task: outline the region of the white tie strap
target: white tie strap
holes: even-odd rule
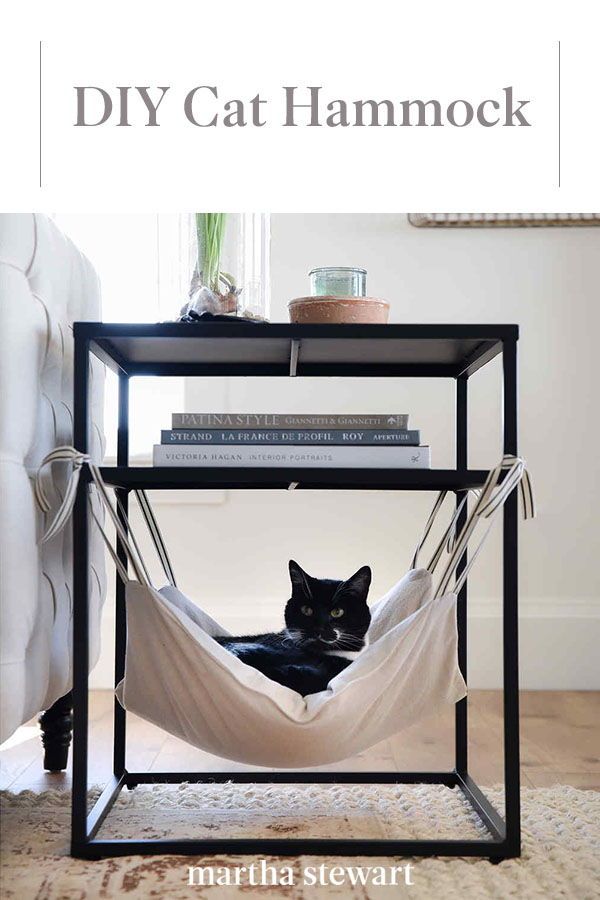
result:
[[[75,501],[82,467],[86,464],[101,501],[112,521],[122,546],[132,567],[136,579],[142,584],[151,585],[151,579],[138,542],[132,529],[121,500],[116,496],[116,510],[113,505],[109,492],[101,476],[99,468],[94,464],[88,454],[84,454],[70,446],[64,445],[56,448],[44,457],[37,471],[34,484],[34,491],[37,504],[45,514],[52,508],[43,487],[43,469],[56,462],[70,462],[72,467],[64,497],[54,520],[41,537],[40,543],[46,543],[65,527],[71,516]],[[172,566],[157,522],[145,492],[135,490],[135,494],[168,581],[172,585],[176,584]],[[105,531],[101,521],[92,507],[92,515],[122,580],[126,582],[130,580],[126,568],[121,561]]]
[[[36,473],[34,484],[34,490],[35,498],[39,508],[46,514],[50,511],[51,505],[44,490],[42,473],[45,467],[56,462],[71,462],[72,468],[66,490],[60,507],[52,523],[47,529],[40,539],[40,543],[44,543],[50,540],[65,527],[71,515],[75,500],[82,466],[90,461],[89,455],[81,453],[73,447],[67,445],[63,445],[56,448],[44,457]]]
[[[428,571],[433,574],[438,563],[446,548],[449,553],[453,551],[457,538],[456,531],[459,517],[465,506],[470,492],[467,492],[456,507],[451,520],[436,548],[427,566]],[[427,540],[436,519],[449,492],[445,490],[440,492],[428,519],[420,541],[415,550],[411,564],[411,569],[416,569],[421,551]],[[472,493],[478,495],[478,491],[473,490]]]
[[[519,486],[522,503],[522,513],[525,520],[535,517],[535,506],[531,481],[524,459],[510,454],[505,454],[499,464],[490,472],[469,516],[457,539],[440,580],[436,593],[436,597],[442,596],[450,589],[450,585],[471,538],[480,520],[487,519],[489,524],[465,567],[454,584],[453,593],[458,594],[463,586],[470,571],[481,550],[498,514],[502,509],[507,499],[514,489]]]
[[[49,513],[51,506],[43,487],[43,471],[45,467],[57,462],[70,462],[72,467],[63,499],[55,518],[40,539],[40,544],[50,540],[65,527],[71,516],[76,499],[82,466],[86,465],[98,490],[102,502],[114,525],[120,540],[125,549],[137,580],[144,584],[150,583],[147,569],[143,561],[139,547],[130,529],[126,530],[123,523],[127,521],[121,504],[118,498],[119,514],[113,507],[110,496],[97,468],[89,456],[68,445],[64,445],[56,448],[44,457],[37,471],[34,484],[34,493],[37,504],[44,513]],[[101,521],[92,508],[92,515],[120,574],[124,581],[128,580],[127,572],[105,532]]]

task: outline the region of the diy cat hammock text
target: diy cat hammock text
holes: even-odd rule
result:
[[[277,97],[268,99],[253,91],[245,98],[225,98],[217,85],[199,85],[183,91],[173,86],[118,86],[107,88],[95,85],[73,86],[76,94],[76,127],[93,127],[109,124],[119,127],[159,127],[173,121],[173,114],[180,115],[191,125],[200,128],[263,127],[273,125],[284,127],[342,128],[355,127],[497,127],[528,127],[532,124],[525,109],[531,103],[531,99],[520,99],[512,85],[504,87],[493,97],[462,99],[329,98],[323,86],[283,86]]]

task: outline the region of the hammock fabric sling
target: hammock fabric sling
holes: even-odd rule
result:
[[[267,767],[294,768],[337,762],[369,748],[419,720],[452,705],[466,695],[466,686],[457,662],[456,598],[506,497],[520,483],[525,518],[533,515],[532,492],[523,459],[507,455],[490,474],[458,536],[456,532],[458,518],[467,498],[455,512],[427,567],[417,568],[420,553],[447,493],[439,494],[413,559],[411,570],[373,607],[368,646],[322,692],[305,697],[275,682],[243,662],[212,639],[229,633],[177,588],[170,561],[145,492],[135,491],[169,583],[159,590],[154,587],[122,508],[115,510],[98,468],[84,455],[71,448],[58,448],[43,461],[36,482],[36,495],[41,508],[48,512],[41,471],[45,464],[67,459],[74,465],[71,484],[47,537],[66,524],[71,510],[81,467],[85,464],[126,553],[133,574],[131,578],[105,534],[105,542],[126,585],[127,635],[125,675],[115,691],[120,703],[127,709],[198,748],[228,759]],[[451,587],[459,562],[479,521],[490,523],[468,563]],[[436,587],[433,574],[447,547],[450,553]],[[104,535],[99,517],[93,516]]]

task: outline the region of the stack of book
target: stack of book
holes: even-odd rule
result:
[[[161,443],[154,446],[153,460],[154,466],[253,467],[374,468],[430,468],[430,448],[420,444],[420,431],[408,429],[408,415],[326,415],[211,413],[177,413],[172,415],[172,429],[161,431]]]

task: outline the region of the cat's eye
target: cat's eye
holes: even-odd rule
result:
[[[344,609],[342,608],[334,608],[330,613],[331,617],[336,618],[340,618],[344,613]]]
[[[313,614],[313,610],[310,606],[303,605],[301,608],[301,612],[306,616],[310,616]]]

